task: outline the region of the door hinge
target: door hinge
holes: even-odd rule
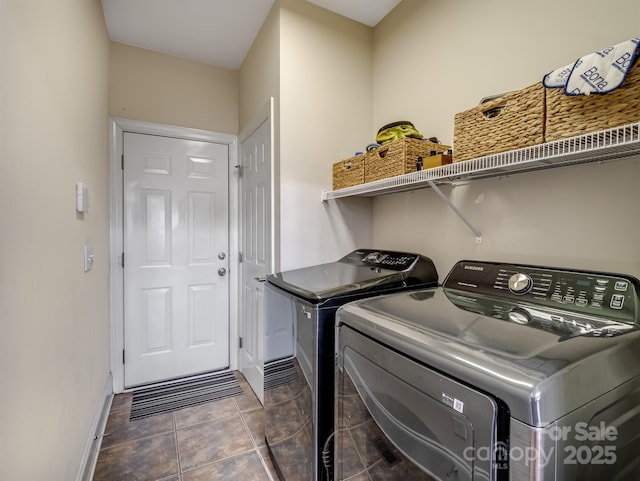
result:
[[[243,347],[243,338],[241,337],[239,337],[239,348],[242,349]]]
[[[240,252],[239,251],[238,258],[238,262],[241,263],[243,262],[243,254]]]
[[[243,174],[243,166],[241,165],[236,165],[235,168],[237,169],[238,173],[238,177],[241,178],[242,178]]]
[[[123,251],[122,253],[121,260],[121,265],[123,269],[124,267],[124,258],[125,256]]]
[[[124,170],[124,154],[122,154],[121,157],[121,170]]]
[[[122,362],[124,365],[125,361],[125,351],[123,348],[122,355]]]

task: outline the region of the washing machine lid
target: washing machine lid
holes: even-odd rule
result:
[[[292,294],[314,303],[320,302],[333,298],[373,292],[405,286],[436,286],[438,280],[435,266],[430,259],[421,254],[367,249],[358,249],[348,254],[338,261],[278,273],[267,276],[267,281]]]
[[[593,289],[585,285],[583,273],[465,261],[456,265],[441,288],[402,293],[354,302],[339,309],[336,316],[338,326],[347,325],[423,363],[494,396],[507,404],[512,416],[530,425],[542,427],[640,374],[640,330],[637,322],[638,282],[633,278],[589,273]],[[505,288],[501,281],[522,272],[535,278],[527,293],[517,295]],[[574,292],[574,297],[588,298],[588,307],[551,298],[559,292],[565,298],[568,292]],[[607,281],[605,291],[595,290],[596,280]]]

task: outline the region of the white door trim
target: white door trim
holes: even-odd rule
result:
[[[237,158],[237,136],[208,131],[119,118],[110,118],[110,163],[109,167],[110,201],[110,321],[111,370],[113,375],[113,393],[121,393],[124,389],[124,366],[122,360],[124,345],[124,322],[123,307],[124,271],[122,267],[123,239],[124,230],[123,219],[123,199],[122,172],[123,132],[131,132],[191,140],[206,141],[227,144],[229,148],[229,299],[229,315],[230,319],[229,340],[230,368],[237,369],[238,361],[238,249],[238,197]]]

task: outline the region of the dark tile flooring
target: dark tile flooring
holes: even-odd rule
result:
[[[93,481],[268,481],[278,480],[270,460],[264,440],[264,419],[262,405],[240,373],[234,372],[245,392],[241,395],[135,421],[129,421],[132,393],[119,394],[114,397],[95,471]]]

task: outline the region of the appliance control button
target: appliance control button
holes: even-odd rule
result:
[[[531,320],[529,313],[524,310],[516,308],[508,313],[508,319],[513,322],[519,324],[524,325],[528,324]]]
[[[628,285],[628,283],[624,281],[617,281],[615,284],[615,290],[618,291],[627,291]]]
[[[533,282],[530,276],[522,273],[516,273],[510,277],[508,282],[509,290],[515,294],[524,294],[530,291],[533,285]]]
[[[624,295],[618,294],[614,294],[611,298],[610,304],[610,308],[619,310],[623,308],[625,299]]]

